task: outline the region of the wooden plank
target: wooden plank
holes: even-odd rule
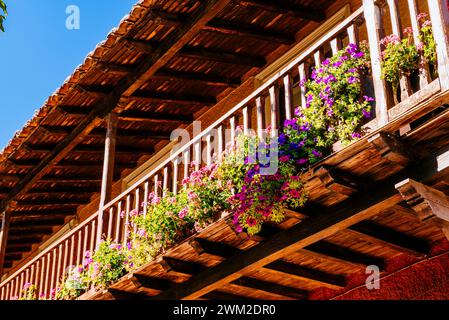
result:
[[[238,87],[242,83],[240,79],[227,78],[223,76],[219,75],[198,73],[192,73],[165,69],[157,72],[152,78],[153,79],[172,81],[186,81],[208,86],[223,87],[227,88],[229,87],[234,88]]]
[[[365,221],[354,225],[345,231],[351,233],[356,237],[370,242],[374,244],[386,247],[396,251],[404,253],[417,258],[424,258],[429,252],[429,246],[427,242],[421,239],[413,237],[408,235],[369,221]]]
[[[345,278],[339,275],[329,274],[318,270],[305,267],[295,264],[280,260],[278,260],[269,264],[263,267],[266,269],[272,270],[286,274],[289,277],[297,278],[302,280],[316,285],[319,287],[325,287],[330,289],[337,290],[341,289],[345,287]]]
[[[164,104],[173,104],[194,107],[192,106],[204,107],[216,105],[216,101],[215,97],[189,96],[177,96],[173,94],[168,94],[153,93],[146,95],[132,95],[127,98],[127,102],[153,103]]]
[[[303,300],[307,299],[308,295],[307,291],[291,287],[280,285],[276,283],[265,281],[259,279],[248,277],[243,277],[232,282],[234,284],[257,290],[279,295],[286,297]]]
[[[291,15],[305,20],[309,20],[319,22],[323,21],[325,18],[325,14],[323,11],[302,6],[296,4],[294,5],[283,0],[279,1],[269,0],[245,0],[243,1],[239,1],[239,5],[245,6],[249,6],[254,7],[279,14]]]
[[[224,52],[222,51],[203,48],[193,47],[185,47],[178,52],[178,56],[184,57],[202,60],[208,60],[220,63],[237,65],[249,67],[260,68],[264,67],[266,65],[266,61],[264,57],[258,56],[252,56],[250,55],[232,52]]]
[[[271,30],[267,30],[249,25],[245,25],[240,23],[232,22],[220,19],[215,18],[207,25],[202,29],[206,31],[232,36],[240,37],[244,40],[245,38],[249,38],[271,43],[276,43],[280,44],[291,45],[295,42],[295,38],[292,36],[284,34]]]

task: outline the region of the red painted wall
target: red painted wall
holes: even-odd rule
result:
[[[312,292],[310,299],[362,300],[444,300],[449,299],[449,243],[445,241],[439,245],[434,247],[429,258],[420,261],[404,255],[402,255],[388,262],[386,272],[381,275],[380,286],[379,290],[368,290],[364,284],[367,276],[363,273],[351,276],[348,280],[348,286],[339,292],[327,289],[319,289]]]

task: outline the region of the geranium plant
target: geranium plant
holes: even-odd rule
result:
[[[429,64],[432,68],[435,77],[437,74],[437,70],[436,66],[437,62],[436,43],[433,35],[432,24],[428,17],[427,13],[420,13],[417,18],[420,26],[420,30],[419,34],[420,43],[418,47],[419,52],[421,52],[425,62]]]
[[[83,266],[77,266],[72,268],[68,271],[64,281],[59,285],[58,290],[56,296],[58,300],[71,300],[76,298],[89,289],[90,283],[86,270]],[[90,252],[86,252],[87,259],[91,259],[90,256]]]
[[[21,292],[21,298],[18,300],[37,300],[37,286],[33,284],[28,282],[26,283],[25,283]]]

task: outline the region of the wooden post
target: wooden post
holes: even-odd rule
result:
[[[97,244],[100,243],[102,235],[103,227],[104,206],[111,200],[111,194],[113,181],[115,161],[116,138],[118,119],[117,113],[110,113],[106,119],[107,123],[107,130],[105,143],[105,147],[104,160],[102,182],[99,209],[97,239]]]
[[[4,268],[5,257],[6,251],[7,241],[9,229],[11,213],[10,212],[7,208],[3,213],[2,223],[0,231],[0,279],[3,274]]]
[[[438,60],[438,72],[442,91],[449,89],[449,32],[448,28],[449,20],[449,10],[446,1],[440,0],[428,0],[428,4],[434,37],[437,45],[436,45]]]
[[[371,61],[373,82],[376,102],[376,115],[378,126],[380,127],[388,123],[388,105],[387,92],[385,82],[382,78],[382,70],[380,62],[381,52],[380,42],[382,26],[381,10],[374,2],[374,0],[363,0],[364,11],[368,36],[370,53],[371,53]]]

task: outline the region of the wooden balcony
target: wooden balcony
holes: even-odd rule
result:
[[[410,176],[435,186],[447,175],[445,163],[440,161],[438,170],[426,158],[410,167],[412,160],[402,148],[407,145],[421,146],[427,142],[429,154],[434,155],[446,146],[441,143],[448,113],[442,106],[449,101],[449,71],[448,10],[443,1],[433,0],[428,1],[434,36],[437,41],[438,77],[432,78],[425,67],[418,75],[401,78],[400,90],[396,98],[381,76],[382,72],[380,63],[381,39],[387,30],[401,36],[401,21],[411,17],[411,27],[418,28],[416,0],[401,1],[401,6],[393,0],[380,4],[372,0],[364,0],[362,6],[291,60],[287,65],[175,153],[171,155],[132,186],[12,273],[0,284],[0,299],[5,300],[20,296],[23,285],[29,282],[37,285],[40,296],[49,297],[70,266],[83,264],[84,252],[95,248],[102,236],[127,244],[126,227],[131,210],[139,208],[152,191],[161,194],[163,190],[178,191],[181,180],[188,175],[188,166],[194,161],[198,168],[210,164],[235,136],[236,129],[239,125],[245,130],[281,129],[283,120],[292,118],[296,98],[304,107],[306,94],[303,90],[295,97],[299,83],[308,77],[308,71],[349,43],[369,42],[372,76],[364,79],[364,86],[375,98],[375,117],[365,125],[370,131],[367,136],[345,148],[335,146],[335,153],[310,170],[306,178],[313,203],[329,214],[327,218],[291,211],[287,221],[276,229],[267,229],[259,236],[249,239],[242,239],[226,224],[230,217],[225,217],[167,252],[158,259],[137,272],[122,279],[109,290],[100,292],[91,292],[82,297],[86,299],[137,298],[142,296],[160,298],[277,298],[282,297],[307,298],[307,291],[320,287],[339,289],[346,287],[342,277],[326,277],[323,272],[299,266],[284,259],[290,254],[304,254],[331,260],[354,271],[367,264],[351,255],[337,254],[350,249],[322,245],[327,238],[343,233],[369,240],[393,255],[398,252],[420,257],[427,255],[426,240],[410,231],[406,242],[396,241],[401,235],[389,240],[360,227],[374,224],[368,220],[391,208],[410,212],[414,210],[403,206],[404,200],[393,185]],[[316,169],[325,167],[361,175],[370,182],[368,189],[373,192],[361,200],[357,189],[347,194],[338,193],[322,180]],[[289,288],[276,277],[270,278],[271,286],[255,276],[255,270],[262,268],[300,278],[306,282],[304,290]],[[344,185],[330,171],[320,172],[330,177],[332,185]],[[184,274],[178,278],[157,276],[162,272]],[[271,293],[257,296],[248,293],[248,288]],[[430,225],[427,233],[441,233],[441,228]],[[217,237],[220,232],[231,240],[224,244]],[[395,135],[399,140],[389,141],[384,134]],[[102,184],[111,183],[106,171]],[[338,204],[346,209],[331,213]],[[376,222],[384,229],[383,220]],[[188,256],[188,260],[180,261],[182,256]],[[370,260],[378,263],[380,258],[374,258]],[[203,153],[207,155],[204,162],[201,157]],[[109,118],[111,126],[115,119]]]

